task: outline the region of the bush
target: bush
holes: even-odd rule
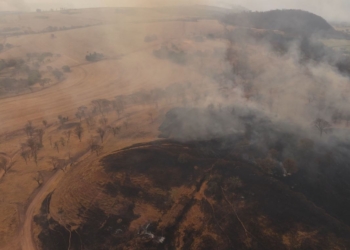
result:
[[[63,72],[67,73],[71,72],[71,68],[67,65],[66,65],[62,67]]]
[[[41,77],[42,77],[40,72],[37,70],[32,70],[28,72],[28,84],[31,85],[32,85],[40,81]]]
[[[58,80],[62,80],[64,76],[64,75],[60,70],[56,69],[51,73],[55,76],[55,78]]]
[[[181,64],[186,64],[187,60],[187,56],[185,52],[186,51],[184,51],[175,45],[173,43],[170,47],[164,46],[163,45],[160,49],[156,50],[153,51],[154,56],[161,59],[167,59],[173,61],[174,63]]]
[[[87,55],[86,56],[86,60],[92,62],[98,61],[104,58],[104,55],[102,53],[98,53],[94,52],[95,53],[91,53]]]

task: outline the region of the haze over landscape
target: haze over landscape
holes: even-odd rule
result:
[[[82,0],[72,1],[62,0],[2,0],[0,3],[0,10],[5,11],[33,11],[38,8],[48,9],[57,8],[85,8],[108,7],[152,7],[163,6],[186,5],[200,4],[224,7],[228,7],[238,5],[253,11],[265,11],[273,9],[302,9],[322,16],[330,21],[345,21],[350,22],[350,19],[348,14],[350,10],[350,3],[346,0],[336,0],[331,2],[324,0],[310,0],[306,1],[300,0],[237,0],[230,1],[226,0],[181,0],[175,1],[167,0],[165,1],[153,0]]]
[[[25,250],[194,249],[198,250],[261,249],[350,249],[350,38],[350,4],[346,1],[256,1],[197,0],[189,1],[116,1],[0,0],[0,250]]]

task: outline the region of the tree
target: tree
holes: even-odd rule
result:
[[[54,144],[54,149],[55,147],[57,151],[59,154],[59,143],[57,140]]]
[[[21,153],[21,157],[25,160],[27,166],[27,162],[30,157],[31,152],[28,150],[23,150]]]
[[[36,164],[38,163],[38,153],[42,148],[42,144],[36,139],[38,138],[29,138],[27,141],[27,145],[30,149],[31,151],[31,155],[34,159]]]
[[[80,142],[81,142],[81,140],[84,130],[82,126],[81,125],[80,123],[75,129],[74,131],[77,136],[78,137]]]
[[[317,129],[320,134],[321,138],[324,133],[326,134],[331,132],[332,130],[331,124],[327,121],[323,119],[319,118],[317,118],[314,122],[313,124],[316,129]]]
[[[111,104],[111,102],[109,100],[105,99],[96,99],[98,100],[93,100],[92,103],[97,111],[103,116],[104,116],[104,114],[109,108]]]
[[[40,81],[41,77],[42,77],[40,72],[37,70],[31,70],[28,72],[28,76],[27,80],[29,85],[32,85]]]
[[[97,156],[100,154],[103,149],[103,146],[97,144],[92,141],[91,141],[90,145],[91,153],[95,152]]]
[[[81,121],[83,117],[81,113],[79,112],[78,111],[75,115],[77,119],[78,118],[80,122],[81,122]]]
[[[86,117],[86,113],[88,109],[86,106],[80,106],[78,109],[78,110],[77,114],[78,112],[81,116],[82,117]]]
[[[45,128],[47,128],[48,122],[45,120],[42,121],[42,122]]]
[[[103,143],[103,139],[105,135],[105,131],[106,133],[105,129],[99,127],[96,131],[99,135],[101,139],[102,144]]]
[[[61,115],[59,115],[58,118],[59,121],[61,126],[62,126],[70,119],[68,117],[64,117]]]
[[[42,146],[43,144],[43,139],[44,133],[45,133],[43,129],[37,129],[36,131],[37,137],[38,135],[39,142]]]
[[[6,175],[10,168],[10,166],[5,158],[1,157],[0,162],[0,169],[4,170],[5,175]]]
[[[66,144],[66,142],[64,138],[62,136],[60,139],[60,143],[62,146],[63,148]]]
[[[26,125],[25,126],[24,131],[25,129],[26,134],[28,137],[32,137],[34,132],[34,128],[31,121],[28,121]]]
[[[87,116],[85,119],[86,122],[88,126],[89,130],[95,125],[95,121],[94,117],[90,115],[91,116]]]
[[[108,123],[108,119],[106,118],[101,118],[99,121],[100,124],[104,127],[106,127]]]
[[[113,133],[114,138],[115,137],[117,133],[118,134],[119,133],[121,128],[117,126],[118,127],[113,127],[111,128]]]
[[[71,68],[67,65],[66,65],[62,67],[63,72],[67,73],[71,72]]]
[[[63,80],[64,76],[64,75],[60,70],[56,69],[52,71],[52,73],[57,80],[59,81]]]
[[[89,53],[88,56],[87,54],[85,58],[87,61],[94,62],[98,61],[104,58],[104,55],[102,53],[98,53],[94,52],[95,53]]]

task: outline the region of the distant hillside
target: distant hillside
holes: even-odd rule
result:
[[[316,33],[327,34],[335,34],[336,32],[330,24],[326,20],[321,17],[311,13],[305,11],[297,10],[272,10],[274,11],[262,12],[247,12],[232,14],[227,15],[224,19],[223,22],[231,25],[252,28],[262,29],[277,30],[292,34],[299,35],[308,35]]]

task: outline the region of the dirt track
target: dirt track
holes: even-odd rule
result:
[[[33,240],[32,231],[32,229],[33,217],[37,208],[38,204],[40,204],[47,194],[47,192],[53,188],[55,184],[64,174],[62,171],[57,171],[41,188],[40,190],[31,202],[26,211],[24,221],[19,237],[22,250],[35,250],[37,249]]]

